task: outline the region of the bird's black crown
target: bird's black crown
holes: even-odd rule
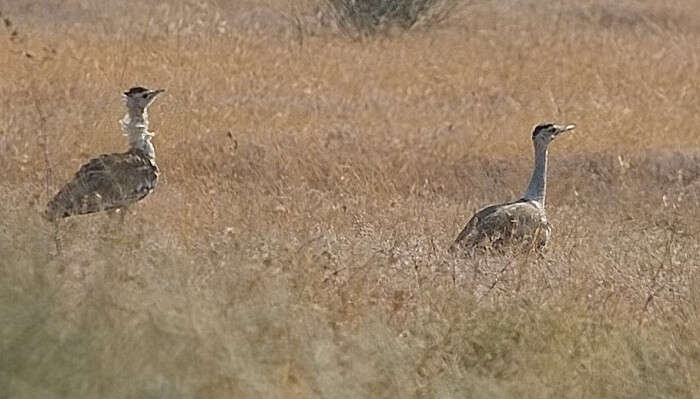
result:
[[[129,91],[124,92],[125,97],[126,96],[130,96],[132,95],[141,93],[146,92],[149,90],[143,87],[137,86],[138,87],[133,87],[128,90]]]
[[[550,129],[554,126],[552,125],[554,124],[548,123],[544,124],[541,124],[535,127],[534,131],[533,129],[532,137],[533,139],[543,131]]]

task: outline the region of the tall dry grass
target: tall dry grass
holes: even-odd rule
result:
[[[700,155],[698,134],[698,11],[691,1],[656,3],[592,0],[571,4],[556,2],[478,2],[460,8],[442,24],[355,42],[323,23],[315,3],[259,2],[94,2],[0,2],[0,9],[10,21],[0,41],[0,167],[4,171],[0,186],[0,397],[426,397],[697,397],[700,393],[699,285]],[[123,111],[119,93],[135,83],[169,90],[150,108],[158,161],[164,175],[158,188],[120,225],[101,215],[71,218],[59,226],[60,254],[55,249],[55,230],[38,216],[49,195],[92,155],[125,148],[116,122]],[[530,127],[548,120],[577,123],[580,129],[552,145],[548,207],[555,230],[551,247],[543,257],[453,259],[444,252],[472,212],[480,206],[517,197],[528,178],[531,161]]]

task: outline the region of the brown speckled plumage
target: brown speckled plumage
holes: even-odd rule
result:
[[[83,165],[70,181],[62,188],[48,204],[46,213],[46,217],[51,220],[69,216],[87,214],[107,210],[117,209],[126,207],[144,198],[156,187],[158,176],[158,168],[154,161],[147,157],[139,149],[133,149],[124,153],[106,154],[93,159]]]
[[[501,205],[493,205],[480,210],[472,217],[456,239],[452,247],[453,251],[459,248],[472,249],[480,247],[484,249],[502,249],[508,244],[521,243],[526,250],[533,249],[540,250],[546,245],[551,233],[551,227],[548,222],[544,210],[536,203],[524,200],[520,200],[515,202]]]

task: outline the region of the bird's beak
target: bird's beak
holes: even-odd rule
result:
[[[568,124],[566,125],[555,125],[556,129],[557,127],[557,133],[554,135],[557,136],[562,133],[572,130],[576,128],[576,125],[574,124]]]
[[[156,89],[151,91],[151,95],[153,95],[154,96],[159,94],[165,91],[165,89]]]

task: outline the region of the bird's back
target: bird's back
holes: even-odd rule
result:
[[[132,149],[124,153],[106,154],[93,159],[83,165],[70,181],[61,189],[49,203],[45,215],[47,219],[52,220],[73,215],[85,214],[125,207],[144,198],[155,188],[158,176],[158,168],[154,161],[148,157],[141,151]]]
[[[466,226],[458,236],[451,248],[452,252],[458,249],[471,250],[479,247],[497,249],[506,245],[519,243],[542,249],[548,240],[551,231],[543,207],[532,201],[520,200],[514,202],[489,206],[478,211],[469,221]]]

